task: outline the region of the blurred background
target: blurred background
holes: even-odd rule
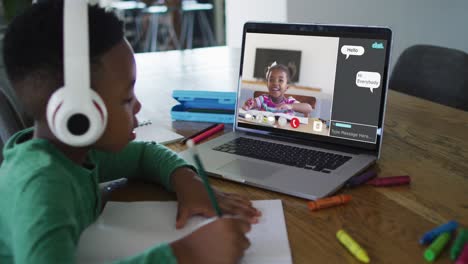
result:
[[[179,49],[188,49],[213,46],[225,45],[225,0],[139,0],[133,1],[111,0],[100,0],[99,4],[112,10],[125,22],[125,29],[126,35],[133,46],[135,52],[149,52]]]
[[[468,24],[468,0],[439,1],[435,0],[308,0],[88,0],[107,8],[115,13],[125,21],[125,33],[136,53],[181,50],[217,46],[227,46],[231,48],[240,48],[242,40],[242,26],[247,21],[264,21],[304,23],[346,24],[390,27],[394,33],[389,72],[389,84],[390,88],[465,110],[468,109],[468,99],[463,100],[459,98],[468,98],[468,36],[466,28]],[[4,31],[9,20],[26,6],[31,5],[32,0],[0,0],[0,49]],[[3,63],[0,57],[0,86],[8,95],[8,83],[4,71]],[[35,0],[39,1],[54,1],[52,0]]]
[[[394,32],[393,54],[391,69],[402,52],[409,47],[418,44],[434,45],[468,52],[468,34],[466,33],[468,1],[462,0],[441,1],[437,0],[414,0],[410,1],[400,0],[387,1],[381,0],[228,0],[139,0],[132,1],[119,0],[91,0],[116,12],[125,22],[126,33],[136,52],[159,51],[177,49],[187,49],[211,46],[226,45],[240,48],[243,22],[250,20],[285,22],[347,24],[389,26]],[[30,5],[31,0],[3,0],[0,9],[0,39],[7,22],[3,8],[12,9],[7,3],[11,1],[18,10],[24,7],[23,1]]]

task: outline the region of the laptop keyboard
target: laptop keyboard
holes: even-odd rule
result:
[[[268,142],[247,138],[241,137],[214,148],[214,150],[253,158],[307,169],[329,173],[342,165],[346,162],[351,159],[351,157],[342,155],[292,146]]]

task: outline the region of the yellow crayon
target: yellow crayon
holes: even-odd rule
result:
[[[346,233],[343,229],[340,229],[336,234],[337,239],[360,261],[365,263],[369,263],[371,261],[370,260],[367,254],[364,249],[362,249],[358,243],[354,240],[352,239],[350,235]]]

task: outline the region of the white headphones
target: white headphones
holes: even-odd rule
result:
[[[64,87],[60,88],[54,92],[48,102],[47,109],[47,119],[49,127],[53,133],[59,140],[68,145],[78,147],[87,146],[93,144],[103,133],[107,124],[107,111],[104,102],[96,92],[91,89],[90,80],[89,45],[88,20],[88,5],[86,0],[64,0],[64,25],[63,29],[64,41]]]

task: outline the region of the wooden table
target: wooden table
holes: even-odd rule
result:
[[[380,188],[364,186],[353,189],[344,189],[339,192],[353,195],[353,199],[348,205],[312,212],[307,209],[306,200],[217,179],[211,179],[213,186],[224,191],[240,193],[252,199],[281,199],[283,203],[289,240],[294,263],[360,263],[334,238],[338,229],[344,228],[366,249],[373,263],[425,263],[422,255],[425,248],[417,244],[421,234],[451,219],[457,220],[464,228],[468,227],[468,113],[389,90],[381,160],[372,168],[379,171],[379,176],[411,175],[412,185],[390,188]],[[161,124],[171,124],[169,110],[176,102],[171,99],[172,89],[204,89],[234,91],[237,85],[239,51],[223,47],[196,50],[141,54],[136,55],[138,68],[137,95],[144,105],[147,114],[155,113]],[[114,195],[114,200],[174,200],[175,196],[156,186],[135,182],[128,188]],[[208,124],[188,122],[172,122],[172,128],[181,133],[188,134]],[[450,263],[447,248],[436,261],[440,263]],[[184,150],[184,146],[172,143],[171,148],[177,151]]]

